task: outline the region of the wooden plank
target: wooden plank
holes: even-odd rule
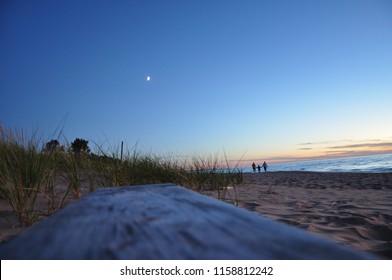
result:
[[[76,202],[29,229],[23,234],[0,246],[0,259],[7,259],[366,259],[372,256],[346,248],[331,241],[310,234],[302,230],[270,220],[251,212],[171,184],[152,185],[101,189]]]

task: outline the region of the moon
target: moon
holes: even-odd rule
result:
[[[147,76],[146,79],[147,82],[151,80],[151,77],[149,76]]]

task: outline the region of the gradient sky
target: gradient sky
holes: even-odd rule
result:
[[[392,2],[374,0],[332,1],[282,1],[252,0],[122,1],[12,1],[2,0],[0,4],[0,122],[4,127],[37,128],[49,137],[58,127],[63,127],[64,136],[71,142],[77,137],[104,145],[116,146],[123,140],[129,148],[138,143],[138,148],[155,153],[182,155],[226,153],[227,159],[262,160],[293,160],[311,157],[349,156],[392,152]]]

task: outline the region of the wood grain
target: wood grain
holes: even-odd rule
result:
[[[34,226],[21,235],[0,246],[0,259],[6,259],[365,259],[373,257],[364,253],[355,251],[296,228],[267,219],[259,215],[172,184],[136,186],[101,189],[72,204],[40,223]]]

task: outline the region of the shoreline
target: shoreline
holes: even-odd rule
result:
[[[268,171],[270,172],[285,171],[305,171],[342,173],[387,173],[392,172],[392,153],[384,153],[380,154],[359,156],[325,158],[301,160],[297,161],[279,162],[273,162],[269,164]],[[251,162],[242,167],[244,172],[252,172]],[[259,160],[259,164],[264,160]]]

